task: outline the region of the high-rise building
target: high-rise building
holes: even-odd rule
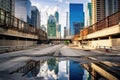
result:
[[[85,13],[85,26],[89,26],[92,25],[92,4],[91,3],[87,3],[87,5]]]
[[[56,22],[59,23],[59,14],[57,10],[55,13]]]
[[[31,4],[30,0],[15,0],[15,17],[19,18],[19,19],[24,21],[30,24],[31,22]]]
[[[69,35],[69,31],[68,20],[68,12],[66,12],[66,26],[67,32],[66,36],[68,37]]]
[[[106,17],[120,10],[120,0],[105,0],[105,5],[106,15],[105,13]]]
[[[64,38],[66,38],[67,34],[67,29],[68,28],[64,27]]]
[[[33,25],[35,27],[40,28],[40,13],[36,6],[32,6],[31,9],[31,25]]]
[[[43,24],[41,27],[42,30],[46,32],[46,28]]]
[[[69,26],[70,30],[69,28],[70,32],[70,36],[73,36],[75,34],[74,31],[74,25],[73,24],[77,22],[84,22],[84,15],[83,8],[83,4],[81,4],[71,3],[70,6],[70,12],[69,10],[70,14],[69,17],[70,15],[70,28]]]
[[[84,26],[84,23],[82,22],[77,22],[75,23],[74,24],[74,32],[75,34],[79,34],[80,32],[80,30],[82,30]]]
[[[112,14],[118,11],[120,11],[120,0],[92,0],[92,22],[93,24],[99,21]]]
[[[61,24],[59,24],[58,29],[58,38],[61,38]]]
[[[105,19],[105,0],[92,0],[92,22],[93,24],[103,19],[104,17]]]
[[[60,28],[61,30],[61,25],[59,23],[59,15],[58,11],[56,11],[54,17],[55,15],[56,25],[56,38],[61,38],[61,31]]]
[[[52,15],[50,15],[47,23],[47,27],[48,37],[51,38],[56,38],[56,21],[54,16]]]
[[[15,0],[0,0],[0,8],[11,13],[13,16],[14,14],[14,13],[15,9],[14,11],[15,5]]]

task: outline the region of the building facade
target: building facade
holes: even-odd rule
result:
[[[120,0],[92,0],[92,22],[93,24],[99,21],[112,14],[118,11],[120,11]]]
[[[89,26],[92,25],[92,4],[91,3],[87,3],[87,5],[85,13],[85,26]]]
[[[15,11],[15,9],[14,11],[15,7],[15,0],[0,0],[0,8],[11,13],[13,16]]]
[[[43,24],[41,27],[42,30],[46,32],[46,28]]]
[[[106,15],[105,13],[106,17],[120,10],[120,0],[105,0],[105,5]]]
[[[59,23],[59,14],[57,10],[55,13],[56,22]]]
[[[80,30],[82,30],[84,26],[84,23],[82,22],[78,22],[74,23],[74,31],[75,35],[80,33]]]
[[[31,24],[31,4],[30,0],[15,0],[15,17],[19,18],[19,19],[24,21],[30,24]]]
[[[67,29],[68,28],[64,27],[64,38],[68,37],[67,36]]]
[[[57,10],[54,15],[55,16],[56,24],[56,38],[61,38],[61,25],[59,23],[59,12]]]
[[[83,8],[83,4],[79,4],[74,3],[70,4],[70,11],[69,9],[70,15],[69,14],[70,18],[70,22],[69,20],[70,24],[70,27],[69,28],[70,32],[70,36],[73,36],[75,34],[74,31],[74,23],[79,22],[84,22],[84,15]]]
[[[40,29],[40,13],[36,6],[32,6],[31,9],[31,25],[32,25],[37,28]]]
[[[48,19],[47,26],[48,37],[51,38],[56,38],[56,21],[54,16],[52,15],[50,15]]]

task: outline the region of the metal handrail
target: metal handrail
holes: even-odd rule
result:
[[[41,29],[39,29],[21,20],[17,18],[12,15],[11,14],[11,13],[4,10],[0,8],[0,27],[7,29],[13,29],[18,31],[21,32],[29,34],[36,35],[39,37],[37,38],[42,38],[38,36],[42,36],[42,37],[45,41],[47,38],[47,33]]]

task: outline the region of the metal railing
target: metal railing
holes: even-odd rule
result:
[[[109,46],[98,46],[96,49],[107,52],[118,53],[120,53],[120,46],[111,46],[113,47]]]
[[[17,18],[11,15],[11,13],[4,10],[0,8],[0,27],[7,29],[13,29],[18,31],[21,32],[29,34],[37,35],[40,39],[45,40],[47,39],[47,33],[44,31],[35,27],[36,26],[33,26]]]
[[[39,46],[37,45],[17,45],[15,46],[0,46],[0,53],[8,52],[21,50],[28,49]]]
[[[105,28],[112,27],[112,26],[120,24],[120,11],[117,12],[111,15],[96,23],[88,27],[83,29],[83,30],[80,31],[80,34],[83,34],[80,36],[85,36],[91,33],[101,30]]]

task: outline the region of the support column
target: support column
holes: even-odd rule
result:
[[[19,38],[17,38],[17,44],[15,45],[20,45],[19,42]]]
[[[112,36],[109,36],[109,40],[110,42],[109,46],[112,46]]]
[[[5,37],[3,37],[2,46],[5,46],[6,44]]]
[[[98,42],[97,47],[101,46],[99,40],[100,42],[100,38],[98,38]]]

